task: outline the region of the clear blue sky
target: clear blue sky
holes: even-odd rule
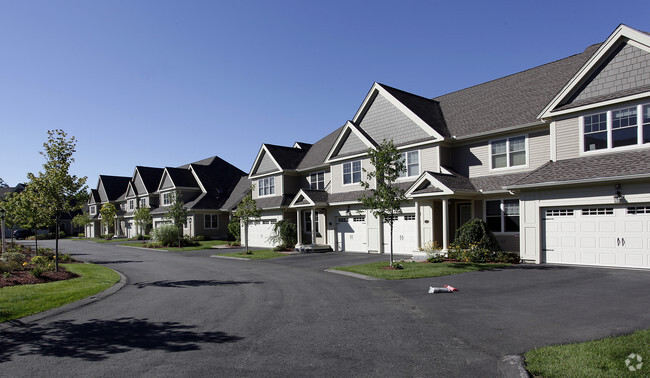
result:
[[[248,172],[262,143],[290,145],[296,140],[313,143],[351,119],[375,80],[426,97],[434,97],[579,53],[587,46],[603,41],[621,23],[650,32],[650,1],[421,1],[132,1],[0,1],[0,175],[10,186],[26,180],[26,173],[42,170],[43,157],[39,154],[48,129],[61,128],[79,140],[72,173],[88,177],[90,188],[96,185],[99,174],[131,176],[136,165],[175,166],[217,155]]]

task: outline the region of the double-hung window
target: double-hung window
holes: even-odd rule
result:
[[[349,162],[343,164],[343,185],[350,184],[359,183],[361,180],[361,160]]]
[[[317,172],[319,173],[314,173],[310,174],[310,189],[313,190],[324,190],[324,172]]]
[[[204,229],[215,229],[219,227],[219,219],[218,214],[205,214],[204,217]]]
[[[139,204],[140,208],[144,208],[147,207],[147,200],[146,198],[142,198],[139,200]]]
[[[93,205],[89,207],[89,214],[92,215],[96,215],[97,211],[95,210],[97,209],[95,205]]]
[[[133,210],[135,206],[135,201],[132,199],[130,199],[128,204],[129,210]]]
[[[260,179],[258,181],[258,195],[261,196],[266,196],[275,194],[274,177],[268,177],[270,178],[266,178]]]
[[[173,193],[169,192],[162,194],[163,204],[163,206],[166,206],[171,205],[171,204],[173,200]]]
[[[519,232],[519,199],[504,199],[502,200],[489,200],[485,201],[485,218],[489,228],[493,232]]]
[[[650,104],[639,105],[606,111],[581,117],[582,119],[583,151],[588,152],[589,151],[604,150],[627,146],[633,146],[646,143],[650,143]]]
[[[400,172],[399,177],[408,177],[417,176],[420,174],[420,170],[419,151],[411,151],[409,152],[405,152],[401,154],[401,158],[404,163],[404,170]]]
[[[526,137],[524,136],[507,138],[493,141],[490,143],[491,161],[491,168],[494,169],[521,166],[525,166],[527,161],[526,156]]]

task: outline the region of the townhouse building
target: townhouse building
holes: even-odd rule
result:
[[[249,228],[249,243],[267,247],[272,225],[282,218],[296,221],[298,226],[298,249],[373,252],[385,252],[388,241],[388,226],[360,206],[358,199],[363,193],[360,181],[365,179],[363,170],[372,170],[367,155],[368,148],[375,148],[384,140],[392,140],[401,152],[407,168],[397,183],[407,191],[401,214],[394,218],[395,252],[410,253],[433,241],[447,249],[457,228],[472,217],[485,220],[505,250],[519,252],[524,261],[650,268],[650,81],[650,35],[621,24],[605,42],[590,46],[581,53],[531,69],[431,99],[375,82],[350,121],[314,144],[298,143],[288,147],[263,144],[248,177],[255,186],[253,197],[264,211],[261,219]]]

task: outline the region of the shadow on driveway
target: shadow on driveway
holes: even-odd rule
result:
[[[201,344],[227,343],[240,341],[244,338],[221,332],[197,332],[193,330],[194,326],[180,324],[176,322],[151,322],[146,319],[120,318],[116,320],[104,320],[94,319],[84,323],[75,323],[69,320],[57,321],[46,326],[12,327],[2,332],[2,349],[0,349],[0,362],[10,361],[13,355],[27,355],[76,358],[91,361],[100,361],[106,359],[111,355],[127,352],[134,349],[151,350],[159,350],[167,352],[181,352],[201,349]]]
[[[163,281],[143,282],[133,284],[139,289],[151,286],[157,287],[176,288],[194,287],[211,286],[224,286],[235,285],[258,284],[262,284],[265,282],[253,281],[230,281],[208,280],[191,280],[177,281],[161,280]]]

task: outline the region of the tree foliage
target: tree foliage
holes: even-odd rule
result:
[[[60,129],[48,130],[48,140],[43,144],[44,150],[39,153],[45,157],[46,162],[42,165],[44,170],[36,175],[30,173],[26,174],[31,182],[27,185],[34,187],[34,193],[40,198],[40,202],[43,206],[40,210],[56,223],[56,232],[55,264],[58,271],[58,241],[59,235],[58,226],[61,215],[81,209],[87,198],[86,177],[78,177],[70,173],[70,167],[74,160],[73,155],[76,151],[76,145],[77,141],[75,137],[68,138],[67,133]]]
[[[390,227],[390,264],[393,265],[393,229],[394,215],[401,213],[401,204],[405,199],[405,191],[394,184],[405,167],[401,154],[394,145],[392,140],[389,141],[385,140],[375,149],[372,148],[368,150],[368,154],[371,164],[374,168],[373,172],[362,169],[366,176],[367,181],[362,180],[361,185],[365,190],[370,192],[370,194],[364,194],[360,199],[362,206],[370,211],[373,215],[382,219],[384,223],[388,223]],[[373,189],[371,184],[374,178],[376,186]]]
[[[498,251],[502,251],[502,249],[494,235],[486,223],[480,219],[476,218],[467,222],[457,229],[456,232],[454,242],[459,248],[467,249],[473,246],[477,248],[484,249],[493,252]]]
[[[75,227],[82,228],[84,229],[84,235],[85,233],[85,227],[91,223],[90,215],[85,213],[81,214],[77,214],[72,220],[72,222]]]
[[[244,227],[244,235],[245,249],[246,253],[249,253],[248,246],[248,226],[251,221],[260,218],[261,214],[261,209],[257,206],[256,202],[252,197],[252,193],[256,187],[252,184],[251,189],[238,205],[234,213],[234,216],[238,217],[242,223]]]
[[[108,203],[103,204],[100,210],[102,224],[107,227],[109,234],[114,233],[115,225],[115,221],[117,212],[116,208],[112,203],[108,202]]]
[[[149,207],[141,207],[136,209],[134,213],[134,221],[138,229],[138,233],[144,235],[148,232],[147,231],[151,226],[153,221],[151,216]]]
[[[36,192],[36,185],[27,185],[26,189],[16,195],[12,196],[12,201],[15,201],[14,208],[16,220],[21,227],[35,231],[33,235],[37,235],[38,229],[47,227],[51,225],[53,221],[49,212],[42,210],[45,206],[44,201],[45,199]],[[35,247],[38,251],[38,238],[35,236]]]
[[[0,188],[6,188],[8,187],[8,183],[7,185],[6,183],[1,177],[0,179]]]
[[[269,237],[269,241],[278,247],[283,248],[292,248],[296,245],[297,241],[297,227],[296,223],[290,220],[280,220],[274,224],[273,229],[273,234]]]
[[[184,206],[184,203],[182,199],[182,192],[176,191],[173,196],[173,200],[170,206],[168,207],[167,212],[164,216],[164,218],[172,220],[174,224],[178,231],[178,245],[180,249],[182,242],[183,231],[183,227],[187,224],[187,210]]]

